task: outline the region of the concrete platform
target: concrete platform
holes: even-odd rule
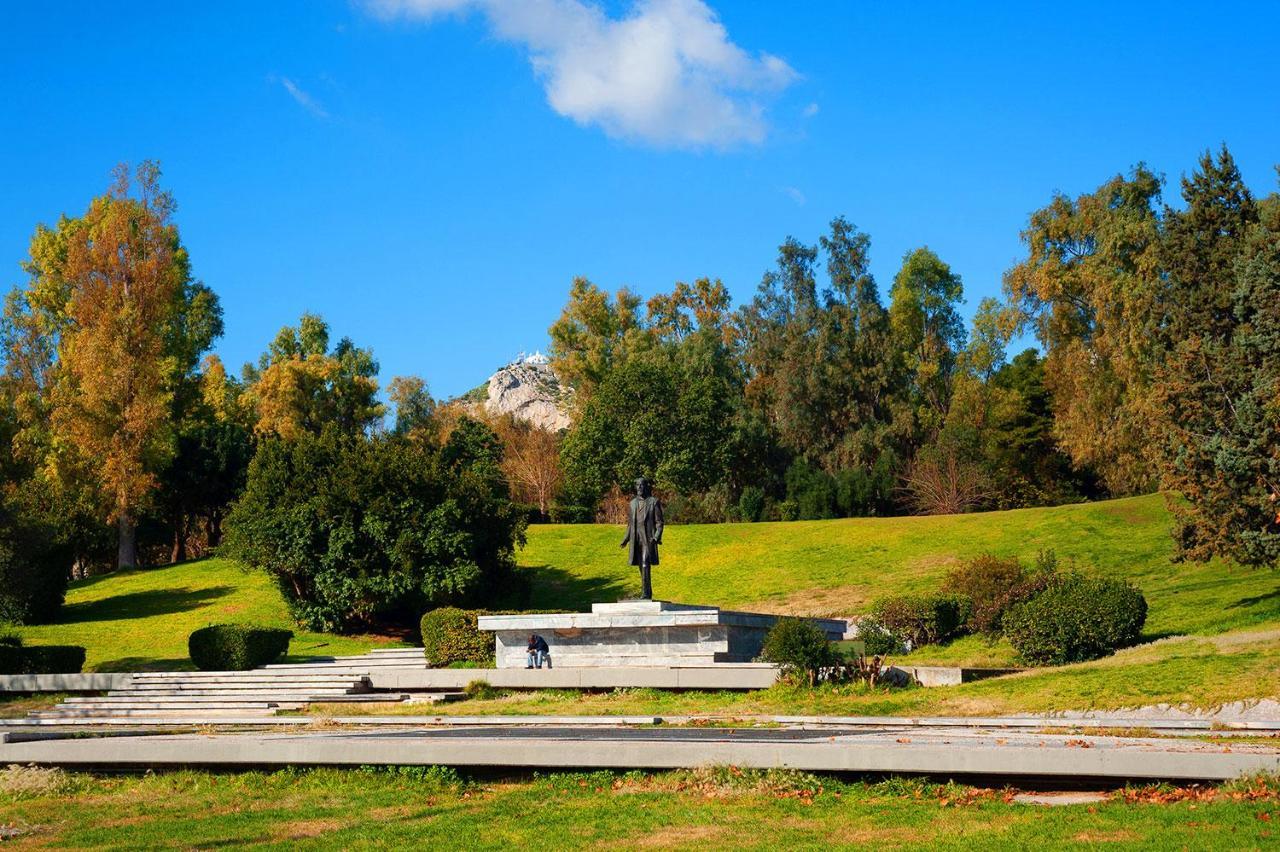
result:
[[[651,600],[593,604],[591,613],[560,613],[483,616],[478,619],[478,628],[495,633],[495,658],[498,669],[520,669],[526,665],[527,636],[538,633],[549,643],[551,658],[559,668],[614,666],[643,667],[748,662],[759,656],[767,631],[778,621],[778,616],[722,610],[716,607]],[[839,619],[808,619],[834,639],[842,638],[848,623]]]
[[[447,765],[460,767],[662,769],[715,765],[861,773],[924,774],[947,777],[965,776],[1074,779],[1221,781],[1252,773],[1280,771],[1280,749],[1240,745],[1228,750],[1216,744],[1175,740],[1011,734],[1000,737],[915,734],[905,738],[896,732],[819,732],[779,729],[593,729],[576,727],[531,729],[408,729],[371,732],[309,731],[250,734],[40,738],[24,741],[20,735],[7,732],[0,747],[0,763],[9,763],[128,769],[192,766],[387,765]]]
[[[645,687],[665,689],[718,689],[747,690],[768,688],[777,680],[777,668],[769,664],[713,664],[704,666],[662,667],[623,666],[619,667],[534,669],[516,668],[480,669],[402,669],[390,668],[371,671],[368,676],[372,688],[379,690],[426,690],[459,689],[476,680],[482,680],[497,688],[530,689],[564,688],[607,689],[626,687]]]

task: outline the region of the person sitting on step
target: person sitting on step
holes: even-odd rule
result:
[[[541,669],[544,661],[548,669],[552,668],[548,645],[542,637],[536,634],[530,634],[527,646],[527,669]]]

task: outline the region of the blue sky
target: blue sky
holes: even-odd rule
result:
[[[308,0],[299,2],[5,4],[0,38],[0,285],[12,286],[35,223],[82,211],[117,161],[158,158],[179,204],[178,220],[199,276],[222,296],[228,330],[216,348],[232,367],[257,357],[278,328],[308,309],[377,354],[383,375],[421,374],[439,397],[463,392],[520,351],[542,347],[574,275],[648,294],[703,275],[722,278],[738,301],[749,298],[786,235],[812,242],[841,213],[871,235],[874,271],[884,293],[905,251],[927,243],[964,277],[969,310],[1000,289],[1000,275],[1020,254],[1018,231],[1056,189],[1077,194],[1142,160],[1175,182],[1203,149],[1227,141],[1256,191],[1272,191],[1280,155],[1280,3],[1092,4],[832,2],[777,3],[682,0],[593,4],[592,0]]]

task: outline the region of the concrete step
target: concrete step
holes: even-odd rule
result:
[[[81,714],[91,712],[95,714],[103,714],[138,711],[185,710],[193,711],[241,709],[297,709],[309,702],[299,701],[290,702],[264,701],[210,702],[199,703],[174,701],[169,702],[101,703],[83,703],[72,705],[62,705],[46,711],[33,711],[38,713]]]
[[[314,698],[325,701],[358,699],[371,693],[327,695],[300,691],[294,692],[268,692],[227,695],[150,694],[144,695],[122,694],[110,694],[98,697],[82,696],[69,697],[63,703],[64,705],[157,703],[157,702],[178,701],[195,704],[211,704],[231,702],[308,701]]]
[[[40,720],[52,719],[117,718],[169,718],[176,717],[189,718],[194,716],[201,720],[229,717],[238,718],[249,716],[274,716],[277,710],[300,710],[302,705],[296,706],[277,706],[260,708],[244,707],[225,709],[192,708],[184,709],[120,709],[108,711],[97,709],[90,709],[71,711],[36,711],[29,714],[29,718]]]
[[[169,675],[161,677],[151,677],[135,675],[131,679],[133,683],[140,684],[193,683],[226,683],[233,684],[256,683],[296,682],[319,683],[352,683],[363,679],[358,675],[341,672],[312,672],[292,670],[288,671],[266,673],[256,672],[240,676],[220,675],[200,676],[185,676]]]
[[[369,691],[369,687],[336,687],[314,686],[309,683],[281,683],[269,685],[239,687],[221,686],[217,687],[183,686],[132,687],[127,690],[112,690],[113,695],[251,695],[256,692],[309,692],[318,695],[354,695]]]

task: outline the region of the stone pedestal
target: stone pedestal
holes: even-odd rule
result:
[[[777,620],[777,616],[720,610],[716,607],[687,605],[663,601],[636,601],[594,604],[591,613],[569,613],[481,616],[478,628],[495,633],[496,664],[498,668],[525,668],[527,638],[531,633],[541,635],[548,643],[554,667],[683,666],[750,662],[759,655],[767,632]],[[834,639],[841,639],[847,624],[839,619],[810,619]]]

